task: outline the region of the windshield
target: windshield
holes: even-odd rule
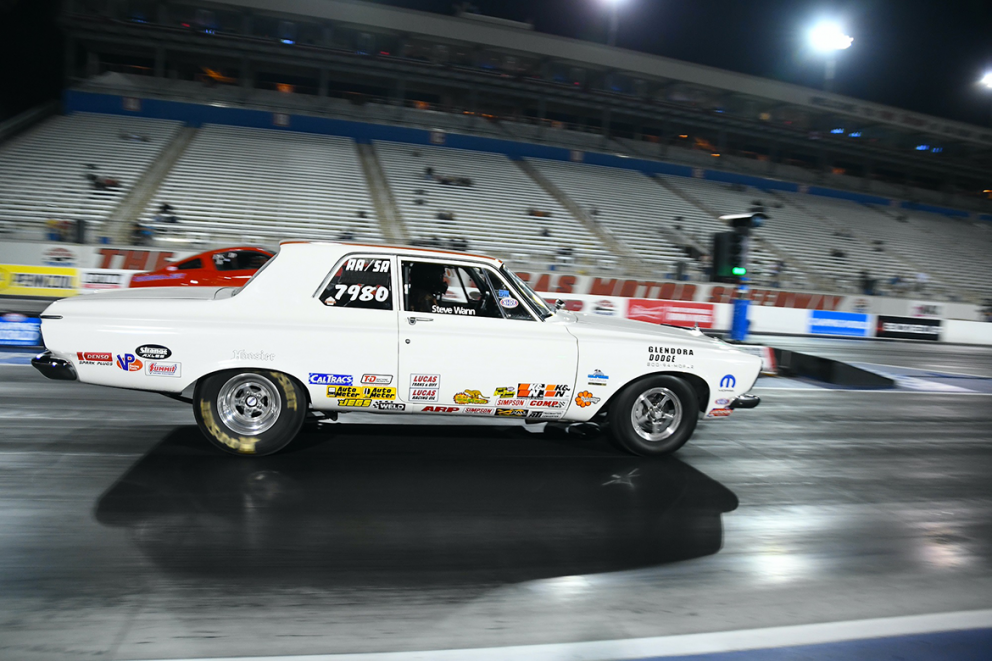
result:
[[[554,309],[515,274],[504,266],[501,271],[517,288],[520,292],[531,304],[535,309],[538,315],[543,319],[555,315]]]

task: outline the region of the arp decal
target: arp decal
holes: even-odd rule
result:
[[[578,406],[584,408],[599,402],[600,398],[596,397],[589,391],[583,391],[576,394],[575,402]]]
[[[454,413],[459,411],[459,407],[439,406],[426,406],[421,409],[422,412],[447,413]]]
[[[570,386],[563,384],[545,384],[518,384],[517,397],[527,399],[555,399],[566,398],[571,389]]]
[[[77,352],[77,358],[80,365],[101,365],[108,366],[113,364],[113,355],[109,352]]]
[[[310,384],[332,386],[349,386],[353,385],[353,375],[348,375],[317,373],[309,373],[308,380]]]
[[[181,363],[171,362],[149,362],[145,364],[145,374],[149,376],[176,377],[181,376]]]
[[[171,350],[161,345],[149,344],[140,346],[135,349],[135,353],[142,358],[154,360],[163,360],[169,358],[172,354]]]
[[[364,374],[361,379],[361,383],[364,385],[388,385],[392,383],[393,375]]]
[[[528,413],[526,409],[496,409],[495,413],[496,417],[526,417]]]
[[[489,403],[489,399],[483,396],[479,390],[465,390],[454,395],[454,402],[458,404],[485,404]]]
[[[143,364],[135,355],[127,353],[129,354],[117,355],[117,366],[121,369],[127,372],[134,372],[141,371]]]

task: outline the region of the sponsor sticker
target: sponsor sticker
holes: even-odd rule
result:
[[[528,411],[524,409],[508,409],[498,408],[495,413],[496,417],[522,417],[520,418],[527,417]]]
[[[143,365],[142,361],[138,359],[135,355],[128,353],[123,355],[117,355],[117,366],[121,369],[127,372],[134,372],[142,370]]]
[[[692,368],[692,361],[687,361],[688,357],[694,356],[694,352],[692,348],[687,348],[668,346],[648,346],[648,366],[651,367],[659,366],[685,368]]]
[[[721,399],[716,399],[714,403],[719,406],[725,406],[729,404],[730,400],[726,398],[719,398]]]
[[[579,407],[584,408],[599,402],[601,398],[594,397],[592,393],[588,391],[582,391],[576,395],[575,402]]]
[[[83,365],[99,365],[108,366],[113,364],[113,355],[109,352],[77,352],[77,356],[78,364]]]
[[[732,410],[728,408],[717,408],[710,411],[706,416],[707,418],[724,417],[729,416],[732,412]]]
[[[565,400],[537,400],[529,402],[529,406],[533,408],[552,409],[559,409],[564,408],[566,403]]]
[[[263,351],[259,351],[255,352],[243,350],[233,350],[233,360],[271,361],[275,360],[275,354]]]
[[[510,309],[516,308],[519,304],[517,300],[512,298],[500,298],[500,305],[505,308]]]
[[[334,398],[380,400],[395,400],[396,396],[396,387],[373,387],[351,386],[327,386],[327,397]]]
[[[422,412],[445,413],[454,413],[460,410],[458,407],[444,406],[424,406],[421,410]]]
[[[377,400],[372,402],[372,408],[374,408],[385,411],[404,411],[406,407],[405,404],[392,401]]]
[[[587,376],[590,381],[604,382],[608,380],[609,376],[605,375],[601,370],[595,369],[592,373]]]
[[[494,396],[499,398],[514,397],[516,394],[516,387],[498,387],[494,392]]]
[[[495,408],[473,407],[467,407],[462,409],[463,413],[474,415],[493,415],[495,411]]]
[[[353,379],[352,375],[347,375],[320,373],[309,373],[308,380],[310,384],[318,385],[337,386],[349,386],[353,385]]]
[[[393,375],[364,374],[361,379],[361,383],[365,385],[388,385],[392,383]]]
[[[720,379],[719,386],[719,391],[731,391],[735,388],[736,384],[736,379],[733,375],[727,374]]]
[[[532,410],[528,412],[527,419],[559,419],[565,414],[560,411]]]
[[[338,405],[342,407],[367,408],[372,404],[372,400],[366,399],[338,399]]]
[[[169,358],[172,354],[171,350],[161,345],[150,344],[140,346],[135,349],[135,352],[139,357],[152,360],[161,360]]]
[[[434,374],[412,374],[410,384],[411,387],[431,387],[435,388],[439,387],[440,375]]]
[[[571,390],[570,386],[563,384],[538,384],[531,383],[527,384],[518,384],[517,397],[527,399],[558,398],[566,398]]]
[[[495,403],[499,406],[523,406],[526,404],[526,400],[520,399],[500,399]]]
[[[150,376],[173,377],[177,377],[181,376],[181,363],[171,362],[148,362],[145,366],[145,374]]]
[[[454,401],[458,404],[485,404],[489,403],[489,399],[483,396],[479,390],[465,390],[454,395]]]
[[[439,390],[436,388],[410,388],[409,402],[437,402],[439,397]]]

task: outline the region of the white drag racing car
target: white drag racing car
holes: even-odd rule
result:
[[[700,417],[723,417],[734,409],[758,406],[759,398],[746,394],[758,377],[761,359],[694,331],[555,309],[495,259],[461,253],[339,243],[289,242],[243,287],[163,288],[118,290],[56,301],[41,315],[46,351],[32,362],[45,376],[121,388],[152,391],[191,401],[202,433],[219,448],[237,454],[265,455],[283,448],[299,431],[307,414],[333,416],[343,412],[525,418],[527,422],[607,424],[615,442],[638,455],[663,455],[675,451],[689,439]]]

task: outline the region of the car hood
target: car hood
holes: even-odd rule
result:
[[[629,339],[637,339],[642,338],[654,341],[661,339],[693,344],[731,348],[730,346],[716,339],[705,336],[700,331],[693,329],[686,329],[614,317],[582,313],[572,313],[574,320],[571,325],[577,334],[583,334],[587,332],[608,334]]]
[[[74,297],[73,301],[102,301],[110,299],[177,299],[208,300],[225,297],[230,294],[226,290],[233,290],[237,288],[229,287],[155,287],[111,290],[100,291],[80,296]]]

